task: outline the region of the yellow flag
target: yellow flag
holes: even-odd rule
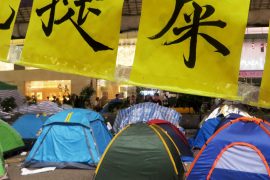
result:
[[[134,63],[131,74],[130,83],[142,86],[148,86],[172,91],[209,96],[234,99],[237,97],[239,68],[240,64],[240,59],[249,9],[250,0],[224,0],[220,1],[198,0],[144,0],[143,4],[139,30],[138,40]]]
[[[20,0],[1,0],[0,3],[0,61],[7,61],[7,57],[9,50],[10,46],[10,42],[12,34],[15,21],[17,12],[20,4]]]
[[[91,1],[77,0],[35,0],[33,6],[30,23],[21,59],[18,64],[30,66],[57,71],[82,75],[87,76],[112,80],[114,79],[114,75],[116,60],[120,29],[120,25],[122,12],[123,0],[95,0]]]
[[[262,82],[260,91],[259,100],[259,106],[265,107],[269,108],[270,106],[270,27],[269,29],[268,39],[267,50],[266,57],[265,66],[263,74]]]

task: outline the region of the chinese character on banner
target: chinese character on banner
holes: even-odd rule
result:
[[[263,76],[260,90],[259,99],[259,106],[265,107],[268,108],[270,107],[270,45],[269,47],[270,39],[270,27],[269,30],[268,37],[267,50],[266,57],[265,66],[263,74]]]
[[[0,40],[1,38],[0,45],[0,61],[7,61],[7,56],[9,51],[11,36],[12,36],[13,28],[15,21],[16,15],[19,7],[20,1],[18,0],[3,0],[5,1],[0,1]]]
[[[107,79],[111,80],[114,79],[114,73],[118,44],[123,0],[107,1],[109,0],[45,0],[43,1],[34,1],[33,10],[22,56],[19,64],[26,65],[63,72],[71,73],[94,77]]]
[[[153,87],[179,92],[233,99],[237,98],[238,80],[241,52],[247,20],[250,2],[246,0],[231,1],[231,0],[214,1],[204,0],[148,0],[143,2],[142,15],[140,25],[135,59],[131,74],[130,83],[144,86],[149,85]],[[151,9],[159,9],[155,12]],[[169,8],[161,8],[165,6]]]
[[[199,33],[200,26],[210,26],[222,28],[226,27],[226,23],[220,20],[214,21],[208,21],[200,22],[205,19],[211,16],[215,12],[215,8],[210,5],[206,5],[205,7],[201,7],[200,5],[194,2],[192,4],[194,8],[194,12],[190,15],[185,13],[184,16],[185,21],[188,25],[178,28],[174,26],[173,31],[174,35],[181,36],[176,39],[169,42],[165,42],[164,45],[169,46],[167,45],[177,44],[182,42],[190,38],[189,51],[189,56],[188,60],[183,56],[185,64],[188,68],[194,68],[196,61],[196,53],[198,34],[214,47],[216,48],[216,52],[218,52],[225,56],[229,55],[230,51],[222,44],[218,41],[210,36],[204,33]],[[172,18],[174,21],[170,20],[166,26],[162,29],[163,30],[149,39],[157,39],[162,37],[172,27],[176,20],[180,12],[173,14]],[[178,4],[175,8],[179,11],[184,4],[191,0],[185,2],[183,1]],[[205,12],[202,14],[204,8]]]

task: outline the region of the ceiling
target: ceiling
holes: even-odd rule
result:
[[[141,13],[142,0],[126,0],[124,1],[123,12],[123,16],[133,16],[140,15]]]
[[[141,10],[142,0],[124,0],[123,11],[123,16],[138,16],[141,14]],[[28,23],[30,18],[31,8],[33,1],[34,0],[21,0],[21,2],[19,12],[16,21],[18,23]]]
[[[125,0],[124,7],[123,15],[140,15],[141,9],[142,0]],[[251,0],[250,10],[270,9],[270,1],[268,0]]]
[[[139,21],[141,12],[142,0],[124,0],[123,13],[123,18],[122,23],[121,32],[132,31],[137,30],[138,28]],[[255,26],[257,27],[268,26],[269,21],[270,17],[270,0],[251,0],[250,10],[248,22],[248,26],[250,27]],[[19,11],[17,17],[16,21],[16,25],[20,26],[20,24],[28,24],[29,22],[31,12],[31,8],[33,0],[21,0],[21,3]],[[19,28],[17,26],[17,29],[23,29],[26,27],[24,25],[23,28],[19,27]],[[24,33],[16,33],[22,35],[22,37]]]
[[[251,2],[250,9],[253,10],[268,9],[270,9],[270,1],[268,0],[251,0]]]

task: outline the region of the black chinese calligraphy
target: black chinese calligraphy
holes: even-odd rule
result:
[[[11,12],[11,13],[5,21],[6,22],[0,23],[0,28],[1,30],[5,30],[10,29],[12,23],[15,17],[15,13],[16,14],[14,9],[10,6]]]
[[[199,33],[199,28],[202,26],[211,26],[221,28],[225,28],[227,24],[221,20],[211,21],[204,21],[215,13],[215,8],[210,5],[201,6],[194,1],[190,0],[183,0],[185,1],[176,0],[175,8],[172,16],[167,24],[160,32],[153,36],[148,38],[152,40],[161,38],[164,35],[172,28],[178,17],[183,6],[191,1],[192,1],[192,5],[195,11],[191,14],[184,14],[184,19],[186,23],[191,24],[186,26],[180,27],[174,27],[173,30],[174,35],[180,36],[178,39],[164,43],[165,46],[176,44],[180,43],[190,38],[189,55],[188,59],[183,55],[185,65],[189,68],[194,68],[196,63],[198,34],[200,36],[213,46],[217,50],[215,51],[225,56],[230,55],[230,50],[224,45],[214,38],[204,33]]]
[[[99,9],[88,7],[87,9],[86,5],[91,3],[94,0],[73,0],[76,8],[80,8],[78,10],[78,15],[76,20],[73,19],[73,18],[75,14],[75,10],[70,7],[67,8],[67,12],[59,19],[55,19],[55,15],[57,4],[61,1],[59,0],[52,0],[52,2],[46,6],[36,10],[37,15],[40,17],[46,12],[49,11],[49,19],[47,25],[42,21],[42,28],[44,32],[47,37],[50,36],[53,30],[53,26],[55,25],[59,25],[69,20],[76,29],[80,34],[81,36],[87,43],[95,52],[107,50],[113,50],[113,49],[99,42],[94,39],[81,27],[85,22],[90,12],[91,13],[97,16],[98,16],[102,13]],[[69,0],[62,0],[63,5],[66,6],[69,4]]]

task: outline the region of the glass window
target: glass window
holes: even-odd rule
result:
[[[62,101],[63,100],[63,96],[70,95],[71,93],[71,80],[54,80],[50,81],[29,81],[25,83],[25,91],[27,96],[31,96],[35,95],[39,101],[44,100],[46,100],[48,97],[51,101],[53,98],[54,95]]]

